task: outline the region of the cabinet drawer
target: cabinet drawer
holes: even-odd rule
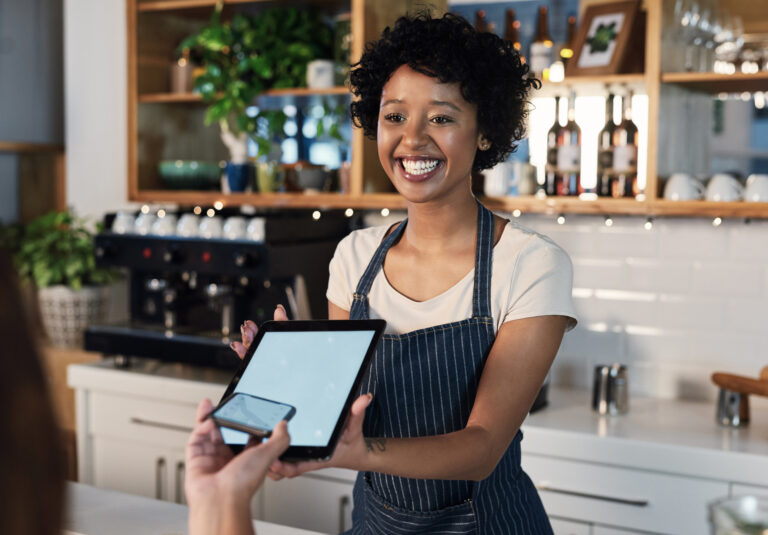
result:
[[[183,449],[194,425],[197,405],[174,403],[143,398],[137,398],[92,392],[89,401],[89,433],[98,436],[118,438],[136,442],[148,443],[175,448]]]
[[[555,517],[550,517],[549,519],[555,535],[592,535],[592,527],[590,524],[563,519]]]
[[[523,467],[538,488],[548,514],[591,523],[669,534],[707,533],[707,503],[728,493],[728,483],[696,479],[527,454],[523,456]]]

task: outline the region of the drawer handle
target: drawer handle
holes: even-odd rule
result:
[[[135,417],[131,417],[130,422],[134,424],[147,426],[189,433],[193,432],[193,428],[189,427],[170,424],[162,422],[153,421]]]
[[[164,495],[164,478],[165,466],[166,462],[163,457],[156,458],[156,499],[162,500]]]
[[[343,533],[346,529],[346,510],[349,505],[351,501],[349,497],[345,495],[340,498],[339,503],[339,533]]]
[[[184,493],[183,491],[184,487],[185,465],[183,461],[179,461],[176,465],[176,479],[175,483],[176,489],[176,503],[180,504],[184,504]]]
[[[551,486],[548,482],[543,482],[535,485],[538,490],[568,495],[585,498],[594,499],[639,507],[646,507],[650,504],[649,500],[639,499],[632,499],[615,497],[564,489]]]

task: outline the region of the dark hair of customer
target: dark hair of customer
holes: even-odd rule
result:
[[[491,144],[490,150],[477,151],[473,166],[476,171],[487,169],[506,159],[525,135],[525,122],[530,106],[528,99],[530,88],[540,88],[540,81],[528,75],[529,69],[511,43],[492,33],[478,31],[462,17],[448,12],[440,18],[433,18],[429,12],[424,11],[412,16],[403,16],[396,21],[393,28],[387,27],[379,40],[368,43],[359,62],[353,66],[350,76],[351,90],[358,99],[349,106],[353,122],[364,130],[366,136],[375,140],[382,89],[393,73],[402,65],[407,65],[420,73],[438,78],[443,83],[459,82],[463,98],[477,106],[478,129]]]
[[[2,419],[3,437],[0,441],[0,533],[11,535],[51,535],[60,533],[63,519],[64,483],[64,465],[59,446],[59,429],[54,413],[36,341],[29,324],[17,276],[10,257],[5,250],[0,249],[0,361],[2,368],[0,375],[0,415]]]

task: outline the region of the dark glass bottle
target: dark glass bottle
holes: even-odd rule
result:
[[[581,148],[581,131],[575,120],[575,94],[571,91],[568,104],[568,122],[558,130],[557,141],[557,159],[558,181],[557,194],[563,196],[574,196],[579,194],[581,164],[580,166]]]
[[[637,126],[632,120],[632,91],[623,97],[622,108],[623,106],[622,120],[613,133],[613,164],[615,179],[613,183],[612,197],[634,197],[639,193],[637,185],[637,165],[638,143],[639,139]]]
[[[540,6],[538,12],[537,29],[530,46],[529,63],[532,73],[543,80],[547,79],[550,66],[552,62],[552,51],[553,43],[548,29],[547,14],[549,9],[545,6]]]
[[[476,11],[475,22],[475,29],[480,32],[484,32],[488,31],[488,25],[486,17],[486,11],[481,9]]]
[[[506,9],[506,14],[504,38],[507,41],[511,42],[514,48],[520,53],[521,58],[524,62],[524,57],[522,51],[522,45],[519,38],[519,33],[520,23],[516,18],[516,14],[514,9]]]
[[[555,119],[553,124],[547,134],[547,160],[545,168],[545,181],[544,188],[546,195],[551,196],[557,195],[558,171],[557,167],[558,147],[558,133],[561,127],[559,120],[559,113],[560,97],[555,95]]]
[[[603,197],[612,197],[613,168],[613,137],[616,127],[613,116],[614,96],[611,92],[606,99],[605,115],[606,119],[605,125],[598,135],[597,187],[597,195]]]
[[[573,48],[576,28],[576,18],[574,15],[570,15],[567,20],[567,37],[565,45],[559,51],[560,59],[564,65],[567,65],[569,59],[573,58],[574,52]]]

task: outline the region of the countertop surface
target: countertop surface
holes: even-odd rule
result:
[[[68,482],[66,487],[68,500],[67,513],[63,534],[68,535],[179,535],[187,533],[187,523],[188,507],[139,496],[101,489],[77,483]],[[253,521],[257,535],[321,535],[317,532],[304,530],[260,521]]]
[[[754,411],[749,426],[738,429],[721,427],[715,420],[715,404],[707,402],[631,397],[629,413],[617,416],[601,416],[590,408],[590,393],[580,390],[550,388],[549,407],[528,416],[523,425],[523,451],[532,454],[539,454],[653,470],[732,480],[734,474],[742,474],[737,479],[748,483],[768,485],[768,414]]]

